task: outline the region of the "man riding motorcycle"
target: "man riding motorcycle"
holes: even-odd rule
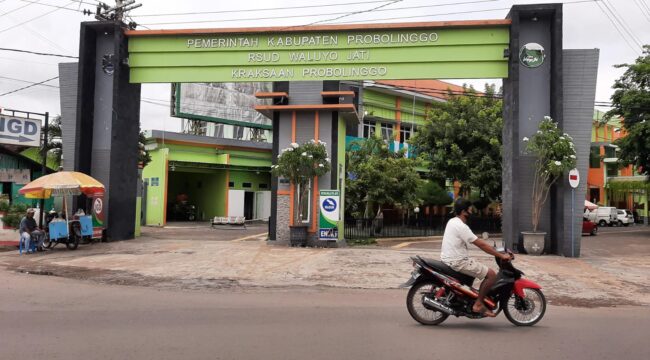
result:
[[[511,260],[510,254],[503,254],[498,252],[484,240],[480,239],[474,234],[466,223],[468,219],[473,215],[474,208],[469,200],[459,198],[454,204],[454,212],[456,216],[448,221],[444,232],[440,257],[441,261],[456,271],[476,278],[483,281],[480,285],[478,297],[473,306],[472,311],[490,317],[497,316],[485,306],[483,300],[494,283],[496,279],[496,273],[485,265],[470,257],[468,249],[468,244],[473,244],[488,254],[499,258],[505,261]]]

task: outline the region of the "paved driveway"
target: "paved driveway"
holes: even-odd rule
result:
[[[83,279],[115,284],[125,284],[167,288],[212,290],[242,288],[338,287],[343,288],[386,289],[395,288],[407,278],[412,268],[409,256],[418,255],[437,257],[439,253],[439,241],[414,243],[407,246],[328,249],[316,248],[290,248],[266,243],[266,231],[255,227],[248,230],[211,230],[206,228],[192,229],[180,228],[176,235],[159,229],[147,229],[143,237],[129,241],[84,245],[74,252],[60,248],[40,254],[19,257],[15,251],[0,254],[0,264],[11,270]],[[542,285],[551,303],[589,307],[628,304],[650,304],[650,227],[636,232],[604,234],[583,240],[583,258],[573,259],[556,256],[518,256],[515,265],[526,273],[528,277]],[[495,268],[494,259],[478,250],[472,250],[473,256]]]

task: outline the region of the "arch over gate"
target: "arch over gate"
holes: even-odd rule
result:
[[[133,236],[133,221],[119,219],[130,216],[134,207],[136,172],[135,154],[130,153],[138,135],[140,83],[199,82],[274,82],[275,92],[265,96],[275,98],[274,105],[258,107],[273,119],[274,151],[304,137],[330,139],[330,153],[339,153],[333,159],[333,174],[322,181],[326,188],[334,188],[339,177],[342,153],[338,151],[339,115],[347,111],[356,112],[354,102],[341,91],[340,81],[350,80],[504,78],[504,237],[510,245],[518,242],[518,232],[528,228],[529,221],[531,160],[522,152],[521,137],[532,134],[543,116],[550,115],[565,129],[591,118],[591,110],[584,107],[595,97],[595,69],[598,53],[580,53],[581,59],[589,66],[565,66],[562,45],[562,4],[543,4],[514,6],[506,19],[494,20],[293,27],[128,31],[112,23],[96,22],[82,24],[80,54],[75,169],[94,174],[108,185],[108,208],[109,236],[115,239],[127,239]],[[579,254],[564,232],[571,220],[566,203],[564,185],[560,184],[555,188],[541,225],[553,241],[549,251],[562,254]],[[567,102],[564,79],[565,71],[569,67],[586,85],[571,96],[582,105]],[[274,181],[272,238],[285,224],[278,221],[278,197],[292,192]],[[528,46],[543,49],[545,55],[534,64],[519,57],[520,50]],[[568,122],[563,116],[568,108],[573,116]],[[324,95],[338,92],[339,98]],[[589,141],[573,136],[580,142]]]

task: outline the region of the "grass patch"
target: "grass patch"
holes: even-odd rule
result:
[[[348,246],[359,246],[372,245],[376,245],[377,243],[375,238],[364,238],[362,239],[346,239],[346,242]]]

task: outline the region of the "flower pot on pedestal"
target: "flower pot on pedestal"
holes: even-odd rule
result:
[[[532,255],[541,255],[545,247],[545,242],[546,232],[522,232],[523,240],[523,247],[527,254]]]
[[[297,226],[290,226],[290,246],[294,247],[296,246],[305,247],[307,243],[307,236],[308,238],[307,229],[308,227],[304,225]]]

